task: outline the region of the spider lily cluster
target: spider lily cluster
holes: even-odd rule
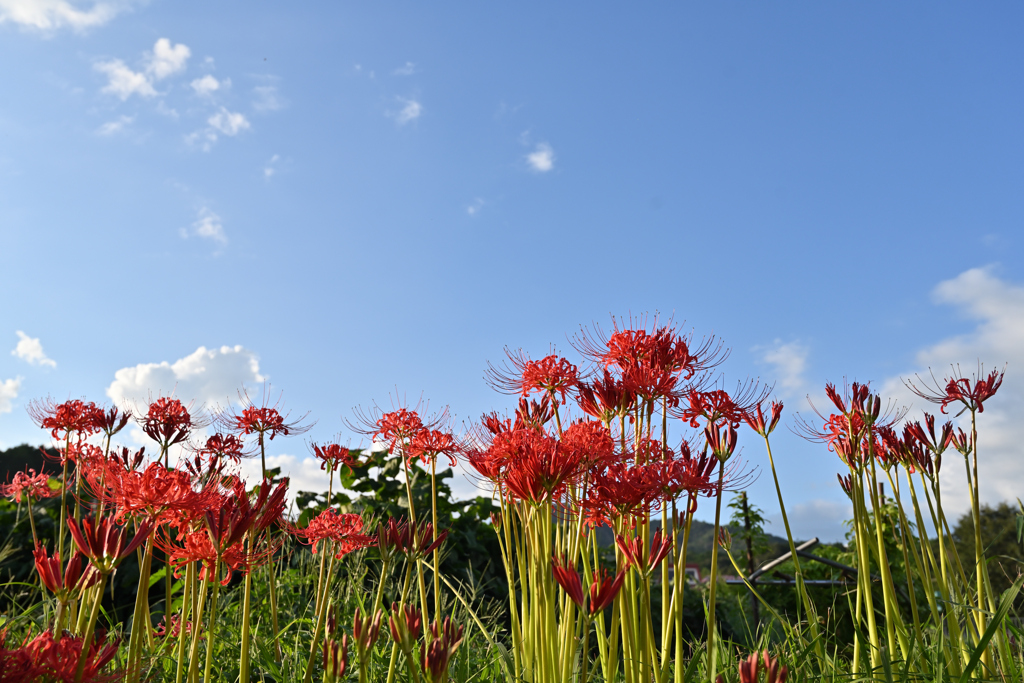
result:
[[[333,506],[333,495],[361,454],[335,443],[309,445],[329,477],[327,508],[301,526],[285,514],[288,480],[277,481],[266,467],[267,442],[309,429],[272,406],[243,399],[240,409],[211,416],[166,396],[135,413],[79,401],[34,403],[29,412],[58,444],[61,478],[27,472],[15,476],[2,492],[32,509],[32,500],[61,496],[56,547],[46,548],[32,523],[37,577],[53,610],[45,628],[14,643],[0,630],[0,682],[173,680],[177,683],[215,680],[220,593],[237,575],[241,584],[238,681],[265,675],[252,669],[253,647],[269,648],[279,663],[284,642],[302,643],[302,666],[288,674],[295,680],[443,683],[471,628],[500,656],[503,679],[536,683],[607,681],[681,683],[699,675],[709,683],[784,683],[792,670],[766,651],[729,666],[732,651],[719,632],[716,610],[722,552],[742,577],[721,519],[723,493],[746,486],[751,472],[736,455],[741,434],[764,443],[794,564],[795,624],[761,600],[781,629],[783,649],[799,679],[837,674],[871,678],[899,663],[904,672],[934,680],[974,675],[1020,680],[1019,653],[1004,626],[1009,596],[994,596],[979,532],[974,561],[966,566],[956,554],[942,507],[938,472],[950,446],[964,457],[975,522],[979,519],[976,416],[1000,386],[1002,374],[909,386],[944,411],[959,404],[970,417],[970,434],[932,418],[906,424],[863,384],[826,391],[837,412],[800,423],[805,434],[826,444],[846,466],[839,483],[853,503],[857,577],[852,596],[856,635],[852,647],[841,653],[822,631],[829,625],[807,590],[770,444],[784,408],[765,387],[748,381],[727,392],[716,370],[728,354],[715,339],[696,340],[673,326],[638,320],[584,330],[572,341],[581,363],[554,354],[534,361],[522,352],[507,352],[507,363],[487,371],[491,386],[519,400],[512,416],[490,413],[457,435],[446,411],[431,417],[408,407],[358,412],[351,426],[402,459],[407,516],[372,520]],[[492,519],[508,584],[508,632],[492,633],[440,568],[447,532],[438,525],[438,463],[462,465],[490,487],[500,510]],[[285,547],[292,538],[309,545],[317,564],[307,627],[280,620],[278,586]],[[346,555],[375,546],[375,584],[348,628],[340,620],[335,578]],[[715,506],[710,578],[706,587],[687,585],[686,568],[692,524],[702,498]],[[130,623],[104,623],[101,605],[112,574],[132,555],[141,569]],[[928,606],[901,607],[890,568],[888,528],[896,529],[896,545],[908,570],[909,591],[922,587]],[[159,446],[154,454],[114,447],[113,438],[133,419]],[[707,614],[707,636],[699,643],[684,627],[683,605],[697,599]],[[431,481],[430,507],[416,506],[413,461],[426,465]],[[245,483],[232,470],[242,458],[258,455],[264,472],[258,484]],[[150,603],[156,567],[165,569],[165,599]],[[457,599],[473,623],[456,624],[451,616]],[[615,545],[600,547],[597,529],[610,528]],[[890,483],[895,505],[887,505],[879,492],[883,479]],[[153,668],[156,656],[174,662],[170,670]],[[265,591],[269,610],[262,614],[256,594]],[[183,453],[171,464],[172,447]]]

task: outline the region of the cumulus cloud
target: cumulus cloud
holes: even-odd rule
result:
[[[196,94],[200,96],[208,96],[220,89],[230,87],[230,79],[225,79],[221,81],[211,75],[207,74],[200,78],[195,79],[189,84]]]
[[[228,242],[220,216],[208,208],[204,206],[199,211],[197,219],[188,229],[182,228],[181,235],[184,238],[194,236],[214,241],[223,246],[227,244]]]
[[[11,354],[16,357],[27,362],[31,365],[49,366],[56,369],[56,362],[48,357],[45,353],[39,338],[31,338],[19,329],[16,333],[19,338],[17,345]]]
[[[132,71],[120,58],[108,61],[98,62],[93,66],[96,70],[106,75],[108,79],[107,85],[102,88],[102,92],[113,94],[123,100],[127,100],[132,94],[137,94],[143,97],[152,97],[157,95],[148,75],[144,73]]]
[[[224,107],[221,107],[220,111],[210,117],[207,122],[211,127],[224,134],[230,136],[234,136],[241,132],[250,128],[251,126],[249,122],[243,114],[239,112],[231,112]]]
[[[193,401],[196,406],[204,405],[208,407],[223,406],[232,399],[243,386],[259,383],[265,379],[260,373],[258,355],[240,345],[208,349],[201,345],[196,351],[173,362],[143,363],[116,371],[112,382],[106,390],[106,395],[115,405],[132,407],[148,403],[151,397],[172,395],[186,403]]]
[[[417,119],[422,115],[423,109],[421,103],[413,99],[398,98],[399,102],[404,106],[397,112],[388,114],[400,125],[405,125]]]
[[[105,24],[130,6],[129,2],[98,2],[86,3],[63,0],[0,0],[0,23],[13,23],[29,29],[49,31],[65,27],[80,31]]]
[[[123,115],[114,120],[104,123],[96,130],[96,134],[102,136],[111,136],[121,131],[135,121],[135,116]]]
[[[547,143],[543,142],[537,144],[533,152],[529,153],[526,158],[529,165],[534,171],[542,173],[549,172],[554,168],[555,156],[552,147]]]
[[[187,61],[191,53],[190,49],[183,44],[172,45],[169,39],[160,37],[156,42],[152,51],[146,54],[143,71],[135,71],[119,59],[97,62],[93,68],[107,76],[108,82],[101,91],[118,96],[122,100],[127,100],[133,93],[144,97],[152,97],[158,94],[153,84],[185,69]]]
[[[796,341],[785,343],[777,338],[770,347],[754,347],[753,351],[758,354],[761,361],[771,365],[776,383],[776,390],[784,398],[797,396],[805,393],[806,383],[804,375],[810,349]]]
[[[933,300],[937,305],[950,306],[963,317],[975,322],[974,329],[964,334],[952,335],[922,349],[916,355],[916,368],[885,381],[881,389],[882,395],[895,399],[903,406],[914,406],[909,419],[918,419],[922,410],[938,415],[938,406],[930,404],[915,396],[904,386],[903,379],[915,379],[915,373],[929,381],[931,371],[939,381],[950,375],[952,366],[958,365],[967,376],[977,371],[978,363],[985,363],[985,372],[1008,365],[1005,381],[997,394],[986,403],[984,412],[978,416],[979,440],[979,481],[982,501],[993,503],[1003,500],[1012,500],[1021,494],[1019,483],[1024,480],[1024,441],[1020,436],[1019,416],[1024,410],[1024,307],[1024,287],[997,277],[992,267],[968,269],[956,277],[938,284],[933,291]],[[961,513],[970,508],[963,468],[957,464],[957,453],[945,457],[941,477],[944,489],[943,503],[952,513]],[[956,420],[962,425],[969,425],[969,417],[965,415]]]
[[[191,54],[190,48],[183,44],[172,45],[168,38],[159,38],[154,45],[153,51],[148,54],[146,70],[156,80],[161,80],[185,69],[187,61]]]
[[[21,382],[20,378],[17,378],[0,381],[0,414],[12,412],[12,403],[17,398],[20,388]]]

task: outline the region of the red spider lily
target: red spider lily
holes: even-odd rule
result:
[[[234,571],[248,572],[266,556],[267,552],[247,555],[241,539],[226,547],[218,548],[211,539],[209,533],[202,531],[193,531],[185,534],[181,540],[182,546],[161,544],[160,546],[168,555],[169,563],[174,569],[174,576],[180,579],[182,575],[182,569],[195,562],[201,563],[199,580],[219,580],[222,586],[230,583]],[[215,576],[213,573],[219,559],[220,574]]]
[[[561,435],[559,447],[574,454],[578,457],[581,467],[599,466],[611,461],[614,455],[615,447],[614,440],[610,431],[605,425],[597,421],[575,421],[567,427]]]
[[[339,515],[332,509],[328,508],[310,521],[307,527],[296,532],[307,540],[312,546],[313,553],[317,553],[317,544],[322,541],[330,541],[336,558],[340,558],[349,553],[373,545],[375,539],[371,536],[362,534],[363,521],[359,514],[343,514]]]
[[[504,468],[506,461],[501,458],[494,457],[489,450],[485,451],[474,449],[464,449],[463,456],[468,463],[481,475],[496,485],[503,478]]]
[[[81,442],[68,443],[67,447],[58,447],[56,459],[43,450],[44,457],[56,460],[62,464],[73,464],[86,470],[102,464],[104,457],[103,450],[92,444]]]
[[[619,571],[614,577],[610,577],[604,568],[592,574],[593,579],[589,589],[589,610],[591,615],[597,614],[612,604],[623,583],[625,576],[625,570]]]
[[[119,679],[121,675],[118,671],[103,675],[102,670],[115,658],[120,642],[120,638],[106,643],[106,631],[99,629],[85,656],[83,672],[80,678],[76,676],[84,644],[83,636],[75,636],[66,632],[56,640],[51,632],[45,631],[26,643],[22,649],[28,653],[37,676],[46,681],[93,683],[103,683]]]
[[[713,454],[723,463],[727,461],[733,454],[736,448],[737,436],[735,428],[730,423],[723,431],[717,423],[713,423],[705,429],[705,438]]]
[[[115,405],[105,411],[102,409],[98,409],[93,413],[94,425],[97,430],[103,432],[108,438],[120,432],[127,424],[132,416],[131,411],[120,411]]]
[[[180,400],[168,397],[160,397],[149,405],[145,417],[141,418],[141,425],[144,432],[165,450],[171,446],[181,442],[188,438],[193,427],[193,417],[186,406],[182,404]]]
[[[80,596],[82,590],[97,584],[101,575],[90,566],[85,566],[83,572],[83,555],[77,551],[70,559],[65,570],[63,568],[59,552],[55,552],[53,557],[49,557],[45,548],[37,546],[33,552],[36,569],[44,586],[57,598],[58,602],[66,603]]]
[[[353,467],[356,463],[356,458],[355,456],[358,452],[334,443],[328,444],[321,446],[313,442],[310,446],[313,451],[314,455],[321,463],[320,468],[322,470],[334,472],[341,466]]]
[[[221,552],[241,541],[257,521],[259,511],[253,507],[244,491],[244,486],[239,484],[235,486],[231,495],[223,496],[219,502],[204,512],[203,517],[205,528],[213,546]]]
[[[771,406],[771,414],[770,419],[766,420],[762,410],[762,403],[757,403],[752,413],[748,411],[744,414],[744,418],[748,425],[757,433],[763,437],[768,437],[775,428],[780,420],[783,408],[783,402],[772,401]]]
[[[580,473],[586,452],[578,449],[563,447],[557,440],[532,430],[521,430],[507,434],[509,438],[502,446],[508,459],[504,482],[509,492],[520,499],[538,502],[555,497],[567,481]],[[498,447],[498,438],[492,448]]]
[[[620,416],[629,414],[632,409],[634,400],[634,394],[627,390],[623,383],[612,376],[608,369],[603,369],[603,375],[589,384],[581,382],[577,388],[577,403],[584,412],[606,423]]]
[[[443,624],[436,621],[430,627],[433,638],[430,643],[421,649],[421,663],[425,676],[430,683],[445,683],[448,679],[448,668],[451,660],[463,639],[464,626],[456,626],[451,622],[450,617],[445,617]]]
[[[130,470],[137,470],[145,458],[145,447],[140,448],[139,450],[133,453],[126,447],[122,447],[119,451],[116,449],[111,452],[108,459],[111,463],[115,462],[124,468]]]
[[[555,580],[563,589],[572,601],[578,607],[582,609],[584,605],[585,598],[580,577],[574,566],[569,565],[564,557],[560,561],[557,557],[552,559],[552,569]]]
[[[532,360],[521,350],[515,353],[505,348],[508,363],[499,368],[488,363],[487,379],[491,386],[502,393],[526,396],[533,392],[547,392],[553,399],[556,394],[561,397],[561,403],[565,404],[565,393],[574,389],[578,385],[579,375],[577,367],[566,359],[553,354],[537,361]]]
[[[979,365],[978,372],[970,378],[962,376],[959,366],[955,367],[951,377],[945,378],[941,383],[932,374],[930,383],[917,376],[918,383],[904,379],[904,384],[914,393],[925,400],[940,405],[940,410],[944,415],[949,404],[960,402],[965,408],[961,411],[984,412],[984,402],[996,394],[1003,381],[1005,371],[993,371],[983,378],[983,367]]]
[[[143,521],[132,538],[128,540],[129,531],[127,527],[115,524],[112,517],[105,517],[97,519],[84,518],[81,522],[81,529],[71,516],[67,521],[69,531],[79,551],[90,560],[93,565],[100,573],[107,574],[114,570],[121,561],[147,540],[153,526],[149,520]]]
[[[101,492],[105,501],[117,509],[117,520],[122,521],[127,517],[143,516],[158,526],[176,519],[187,510],[194,514],[210,505],[212,489],[197,491],[193,489],[192,478],[185,471],[169,469],[156,461],[140,471],[125,468],[118,462],[112,461],[100,472],[93,470],[88,474],[90,485],[100,491],[101,484],[106,486]]]
[[[389,617],[389,627],[392,637],[406,653],[411,652],[412,647],[422,632],[422,613],[414,606],[407,604],[400,608],[397,603],[393,603],[391,613]]]
[[[361,659],[372,649],[378,638],[383,616],[383,611],[379,610],[374,614],[372,619],[364,619],[358,606],[354,614],[353,637]]]
[[[49,484],[50,476],[44,473],[36,474],[34,469],[28,469],[27,471],[15,473],[10,483],[0,486],[0,496],[11,498],[19,504],[22,500],[23,496],[38,499],[48,498],[60,495],[60,488],[51,488]]]
[[[348,634],[342,634],[340,641],[330,637],[326,638],[323,645],[323,657],[324,683],[336,683],[343,680],[347,667],[348,645]]]
[[[688,405],[682,412],[681,419],[688,420],[691,427],[696,428],[700,426],[698,418],[704,418],[710,424],[715,424],[724,420],[734,427],[738,427],[741,421],[745,419],[746,412],[725,391],[715,390],[704,392],[696,390],[691,390],[686,397]]]
[[[667,534],[663,539],[660,527],[652,537],[649,555],[641,537],[637,537],[627,541],[622,535],[616,535],[616,543],[627,559],[627,564],[632,566],[642,573],[652,571],[668,554],[672,547],[672,538]]]
[[[451,433],[441,430],[423,429],[412,436],[407,452],[408,457],[419,457],[423,463],[434,462],[441,455],[448,456],[451,467],[457,463],[454,456],[459,450],[459,446]]]
[[[515,429],[531,428],[536,429],[541,429],[554,418],[555,411],[551,401],[550,393],[541,394],[540,400],[529,400],[525,397],[520,397],[516,411]]]
[[[312,428],[313,424],[303,425],[302,422],[308,417],[307,413],[294,420],[290,419],[290,413],[282,413],[283,405],[280,397],[272,406],[269,401],[270,395],[269,387],[265,386],[262,393],[262,401],[258,404],[253,401],[246,390],[239,391],[241,413],[234,410],[225,411],[216,417],[217,423],[227,430],[238,434],[257,435],[260,444],[264,443],[264,437],[268,436],[272,441],[278,434],[287,436],[305,433]]]
[[[172,637],[178,637],[181,632],[181,625],[179,615],[172,614],[169,619],[170,623],[170,629],[167,628],[168,617],[165,615],[158,624],[152,633],[156,637],[164,637],[169,635]],[[191,635],[193,628],[192,620],[186,620],[184,625],[185,629],[185,635]]]
[[[202,448],[198,450],[198,455],[213,459],[226,458],[237,464],[244,458],[254,456],[255,452],[247,452],[244,442],[236,435],[217,432],[208,438]]]
[[[29,416],[40,428],[50,430],[51,436],[55,439],[65,441],[69,440],[72,434],[76,434],[80,437],[85,437],[97,432],[99,428],[97,424],[103,411],[97,407],[95,403],[78,400],[70,400],[60,404],[56,404],[48,398],[41,401],[31,401],[28,407]]]
[[[629,465],[625,463],[618,463],[609,466],[602,472],[595,473],[590,491],[582,506],[590,512],[591,518],[597,520],[608,516],[600,510],[613,510],[618,516],[623,516],[642,513],[659,495],[658,479],[652,476],[652,467],[647,465]]]
[[[25,683],[36,680],[40,673],[33,660],[32,653],[23,647],[10,650],[6,648],[6,637],[7,633],[6,628],[0,629],[0,683]]]
[[[951,445],[953,436],[953,424],[947,421],[940,429],[937,436],[935,428],[935,416],[925,413],[925,419],[927,430],[918,422],[909,423],[907,427],[921,445],[935,455],[940,456]]]
[[[261,532],[276,523],[281,524],[284,511],[289,480],[286,478],[275,486],[270,480],[264,479],[256,491],[256,499],[251,506],[257,513],[254,529]]]

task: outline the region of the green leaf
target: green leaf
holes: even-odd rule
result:
[[[1021,575],[1011,587],[1002,594],[998,610],[989,623],[960,678],[960,683],[967,683],[982,657],[988,644],[1002,626],[1013,603],[1024,582],[1024,575]]]

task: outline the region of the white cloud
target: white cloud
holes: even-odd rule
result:
[[[466,211],[469,216],[474,216],[480,212],[485,204],[485,201],[481,198],[476,198],[473,202],[466,207]]]
[[[398,98],[403,105],[402,109],[396,113],[388,114],[400,125],[404,125],[419,118],[422,114],[423,110],[422,104],[413,99]]]
[[[156,41],[152,52],[146,54],[145,67],[142,72],[134,71],[120,59],[98,62],[93,67],[108,76],[108,83],[101,91],[113,94],[126,101],[133,93],[145,97],[152,97],[158,94],[154,87],[154,83],[183,70],[191,53],[189,48],[183,44],[172,45],[167,38],[161,38]]]
[[[220,89],[230,87],[231,79],[226,79],[219,81],[214,76],[207,74],[200,78],[194,79],[190,84],[195,93],[200,96],[208,96]]]
[[[228,241],[220,217],[207,207],[201,207],[196,221],[192,224],[190,229],[182,229],[181,234],[184,239],[191,235],[206,239],[212,240],[222,245],[226,245]]]
[[[148,56],[146,68],[147,73],[151,74],[154,80],[161,80],[185,69],[187,61],[191,54],[190,48],[181,43],[172,46],[169,39],[161,38],[156,41],[152,52]]]
[[[118,59],[96,63],[93,68],[108,76],[108,84],[102,88],[102,92],[114,94],[122,100],[126,100],[133,94],[137,94],[143,97],[152,97],[158,95],[146,73],[135,72]]]
[[[547,172],[552,170],[554,166],[555,156],[552,147],[547,143],[542,142],[536,145],[535,150],[527,155],[527,160],[532,169],[541,173]]]
[[[20,388],[21,382],[20,378],[6,380],[0,381],[0,414],[12,412],[12,402],[17,398]]]
[[[823,542],[844,542],[846,531],[844,522],[852,517],[852,506],[848,500],[838,501],[816,499],[791,506],[787,505],[787,514],[795,541],[806,540],[817,537]],[[774,535],[784,536],[785,528],[780,514],[770,515],[771,531]]]
[[[976,321],[974,329],[967,333],[948,337],[920,350],[916,357],[917,369],[885,381],[881,388],[882,396],[895,399],[905,406],[914,405],[908,419],[919,419],[922,410],[935,414],[939,420],[947,419],[939,413],[939,407],[913,395],[903,384],[902,379],[915,379],[915,372],[930,380],[929,367],[940,381],[950,374],[951,366],[959,364],[962,371],[969,376],[976,371],[978,362],[984,363],[986,372],[1009,363],[1005,380],[997,394],[985,403],[985,411],[978,416],[979,440],[979,481],[982,501],[992,503],[1002,500],[1012,500],[1021,495],[1020,482],[1024,481],[1024,442],[1021,438],[1019,417],[1024,410],[1024,306],[1024,287],[998,278],[991,268],[974,268],[939,284],[933,291],[933,302],[952,306],[965,318]],[[941,474],[944,504],[951,513],[962,513],[969,508],[964,469],[955,450],[944,456]],[[965,415],[957,421],[966,427]]]
[[[173,395],[184,403],[194,401],[196,406],[204,405],[209,408],[225,405],[237,396],[237,391],[244,386],[263,382],[265,378],[260,374],[257,354],[239,345],[211,349],[201,346],[194,352],[173,362],[143,363],[116,371],[113,382],[107,387],[106,394],[115,405],[132,407],[145,405],[152,397]]]
[[[96,130],[96,134],[102,136],[111,136],[121,131],[132,123],[136,117],[132,116],[122,115],[115,120],[104,123]]]
[[[19,329],[16,333],[19,338],[19,342],[10,354],[33,365],[49,366],[55,369],[57,365],[55,361],[46,356],[39,338],[31,338]]]
[[[260,112],[275,111],[284,108],[286,104],[283,99],[279,96],[276,86],[266,85],[253,88],[254,97],[253,106],[255,110]]]
[[[213,128],[228,136],[235,136],[241,131],[249,129],[251,126],[249,122],[243,114],[238,112],[231,112],[224,107],[221,107],[220,111],[209,118],[207,122]]]
[[[276,166],[275,166],[280,159],[279,155],[275,154],[271,158],[267,163],[263,170],[265,179],[268,180],[276,173]]]
[[[10,22],[26,28],[48,31],[67,26],[78,31],[102,25],[112,20],[115,16],[129,7],[128,2],[96,2],[92,3],[70,2],[66,0],[0,0],[0,24]]]
[[[412,62],[406,62],[403,66],[398,68],[393,71],[393,75],[400,76],[410,76],[416,73],[416,65]]]
[[[797,396],[805,393],[806,382],[804,376],[809,349],[805,346],[796,341],[784,343],[777,338],[770,347],[754,347],[753,351],[759,353],[761,361],[772,366],[775,377],[777,392],[784,398]]]

